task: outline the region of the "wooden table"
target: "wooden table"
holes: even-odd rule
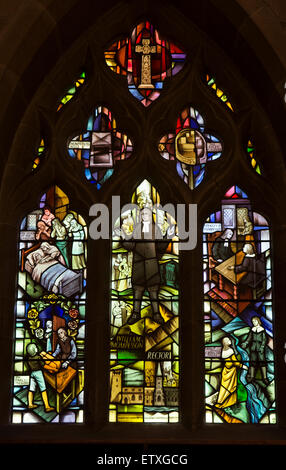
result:
[[[75,398],[76,392],[76,381],[77,371],[68,365],[67,369],[60,369],[60,371],[56,373],[51,373],[44,370],[44,375],[46,380],[56,392],[56,410],[59,414],[62,409],[66,407]]]
[[[233,269],[229,269],[230,266],[238,266],[242,264],[245,255],[242,249],[228,259],[213,268],[216,272],[218,276],[215,287],[209,291],[209,294],[215,302],[230,313],[230,315],[235,316],[240,313],[253,301],[261,297],[265,291],[266,287],[266,283],[265,278],[262,277],[260,281],[253,287],[243,282],[241,282],[247,274],[247,272],[236,273]]]
[[[225,284],[225,280],[229,281],[233,286],[233,297],[236,301],[238,298],[238,285],[241,280],[248,273],[244,272],[240,273],[235,273],[234,269],[229,269],[230,266],[236,266],[241,264],[245,256],[243,252],[240,251],[234,255],[223,262],[214,268],[218,272],[219,278],[219,286],[218,286],[220,290],[224,290]]]

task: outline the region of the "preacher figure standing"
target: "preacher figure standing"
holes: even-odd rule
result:
[[[131,316],[129,317],[128,324],[132,324],[141,319],[140,313],[142,297],[145,290],[147,290],[150,298],[154,321],[160,324],[165,323],[159,312],[158,294],[161,282],[159,266],[159,260],[164,253],[169,243],[163,236],[159,226],[153,221],[152,214],[152,210],[148,207],[144,207],[140,212],[140,222],[134,228],[131,241],[122,241],[122,246],[128,250],[133,252],[133,261],[131,278],[133,291],[133,311]]]

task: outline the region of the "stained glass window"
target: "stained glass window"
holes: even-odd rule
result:
[[[186,56],[183,50],[167,39],[161,37],[159,33],[149,21],[145,21],[138,24],[133,30],[130,38],[119,40],[113,43],[105,52],[105,57],[106,63],[114,73],[126,76],[129,92],[145,106],[149,106],[152,102],[158,98],[163,87],[164,80],[177,74],[182,68],[184,64]]]
[[[248,140],[247,146],[247,150],[248,156],[250,160],[251,167],[260,175],[261,175],[261,169],[256,157],[256,151],[254,146],[251,140]]]
[[[33,162],[32,170],[35,170],[40,164],[43,160],[45,156],[46,150],[44,139],[41,139],[40,143],[37,150],[37,154]]]
[[[18,270],[16,292],[15,319],[14,366],[12,418],[13,423],[81,423],[85,420],[83,414],[85,320],[87,268],[86,264],[87,248],[87,228],[84,219],[70,205],[67,195],[58,187],[54,186],[44,193],[37,208],[25,216],[20,225],[18,244]]]
[[[178,117],[173,131],[163,136],[160,140],[158,148],[164,159],[176,161],[176,168],[178,174],[191,190],[195,188],[202,182],[205,175],[206,168],[206,164],[220,157],[222,152],[222,145],[218,138],[212,135],[205,130],[205,125],[204,120],[200,113],[192,107],[186,107]]]
[[[62,98],[57,108],[57,111],[60,111],[64,105],[72,99],[73,99],[75,95],[78,91],[79,89],[84,83],[86,79],[86,73],[84,72],[82,72],[78,78],[74,83],[72,87],[68,89],[66,93]]]
[[[227,96],[222,89],[218,88],[216,81],[216,79],[212,76],[208,74],[206,74],[205,77],[205,82],[206,80],[208,86],[212,89],[217,97],[233,112],[234,110],[232,105],[230,101]]]
[[[206,423],[257,423],[276,424],[275,386],[273,340],[272,278],[271,265],[271,238],[269,225],[264,216],[256,212],[245,192],[233,185],[226,193],[219,208],[208,217],[203,227],[204,301],[205,368]]]
[[[160,207],[160,194],[151,182],[152,166],[146,155],[144,171],[150,169],[150,181],[145,179],[136,187],[130,202],[135,206],[122,212],[113,229],[108,260],[110,264],[109,307],[109,393],[99,405],[108,408],[109,423],[179,423],[182,418],[179,396],[181,367],[179,332],[179,312],[182,307],[179,288],[179,238],[176,217],[166,208]],[[87,228],[85,220],[70,203],[68,196],[56,185],[43,194],[37,207],[26,215],[20,224],[18,238],[18,266],[16,292],[13,360],[12,423],[84,423],[85,363],[85,322],[87,286]],[[203,290],[204,361],[206,368],[202,372],[205,388],[204,423],[276,424],[276,410],[271,255],[271,236],[269,223],[263,215],[257,212],[245,192],[233,185],[203,224],[203,279],[195,285]],[[98,62],[98,77],[102,80],[108,76],[107,85],[115,95],[113,73],[117,74],[118,82],[127,84],[125,99],[130,94],[144,106],[139,113],[149,116],[147,108],[172,84],[172,78],[182,70],[186,60],[186,52],[172,41],[162,36],[148,20],[136,25],[130,36],[112,43],[104,53],[105,62]],[[118,127],[120,112],[115,118],[108,104],[94,107],[85,125],[69,136],[66,149],[70,158],[79,161],[86,181],[99,191],[108,180],[111,189],[115,180],[116,163],[131,158],[134,149],[131,137]],[[207,168],[223,155],[223,142],[216,129],[209,129],[207,116],[203,116],[197,108],[186,104],[175,121],[155,145],[164,159],[174,162],[178,175],[190,191],[203,185],[207,189]],[[206,73],[198,86],[214,94],[230,111],[234,111],[231,100],[212,75]],[[84,71],[57,102],[55,110],[59,111],[75,96],[87,79]],[[244,148],[250,166],[261,175],[252,137]],[[34,171],[46,157],[47,139],[41,139],[32,166]],[[156,128],[156,115],[161,122],[164,116],[158,107],[151,125]],[[184,95],[172,88],[172,101]],[[142,119],[142,135],[147,136],[148,125]],[[190,75],[181,89],[186,92],[189,83]],[[133,184],[128,176],[121,183]],[[189,382],[190,372],[186,367],[184,372]],[[105,294],[96,284],[96,293]],[[96,357],[97,363],[108,358]],[[133,121],[138,117],[134,110]],[[138,138],[138,148],[143,144]],[[83,180],[78,191],[84,187]]]
[[[114,228],[112,244],[111,314],[110,363],[110,422],[177,422],[179,418],[179,338],[178,244],[177,225],[173,217],[160,206],[159,192],[145,179],[137,188],[131,202],[137,206],[121,214],[121,218],[117,220]]]
[[[129,137],[125,134],[118,130],[116,121],[111,111],[104,106],[98,106],[88,120],[86,130],[81,134],[71,139],[68,144],[68,150],[70,157],[83,161],[84,172],[86,179],[91,183],[95,184],[99,190],[106,180],[113,174],[114,166],[116,162],[130,157],[133,149],[133,145]]]

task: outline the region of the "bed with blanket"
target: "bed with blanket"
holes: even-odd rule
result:
[[[70,297],[81,293],[83,288],[83,280],[82,271],[76,272],[68,268],[61,253],[57,247],[46,242],[41,243],[27,250],[22,250],[22,269],[29,273],[34,281],[39,284],[48,291],[56,294],[60,294],[66,297]]]

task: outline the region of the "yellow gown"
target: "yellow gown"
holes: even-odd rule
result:
[[[220,408],[225,408],[231,406],[237,402],[237,368],[242,368],[243,365],[237,361],[235,354],[233,352],[229,357],[225,358],[225,363],[224,367],[222,371],[221,383],[217,400],[215,407]]]

